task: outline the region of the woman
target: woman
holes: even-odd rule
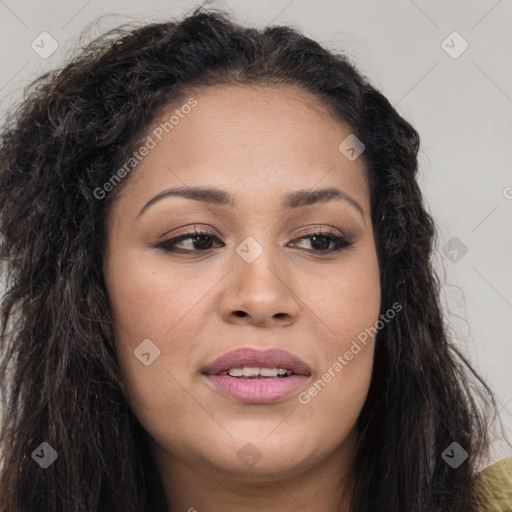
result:
[[[439,284],[430,262],[436,230],[416,181],[419,135],[342,55],[334,55],[289,27],[271,27],[260,31],[239,26],[221,12],[198,10],[183,20],[115,30],[92,43],[62,69],[39,78],[4,128],[0,153],[0,232],[8,282],[2,308],[3,469],[0,481],[0,506],[10,512],[41,510],[114,511],[314,510],[333,511],[484,511],[477,469],[488,453],[488,426],[496,407],[491,391],[449,341],[439,302]]]

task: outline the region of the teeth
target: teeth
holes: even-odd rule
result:
[[[227,371],[220,372],[220,375],[228,375],[234,377],[259,377],[257,376],[274,378],[280,376],[282,377],[291,375],[294,372],[284,369],[280,368],[250,367],[244,367],[242,368],[231,368]]]
[[[279,370],[276,368],[259,368],[259,375],[266,377],[277,377],[278,373],[279,375]]]
[[[242,370],[242,375],[245,376],[251,377],[254,376],[258,376],[260,373],[260,369],[257,367],[243,367]]]

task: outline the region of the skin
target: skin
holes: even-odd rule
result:
[[[225,85],[193,90],[197,105],[150,151],[126,180],[110,213],[107,226],[108,245],[104,261],[104,271],[113,314],[117,350],[133,410],[151,440],[152,452],[163,480],[170,511],[294,511],[299,510],[348,511],[350,472],[356,447],[355,424],[369,389],[374,351],[373,339],[342,368],[321,391],[306,404],[299,403],[297,393],[269,405],[251,405],[224,395],[206,383],[199,370],[225,352],[238,348],[279,348],[290,352],[308,363],[312,374],[300,392],[309,389],[349,348],[358,335],[378,320],[380,309],[379,266],[370,216],[370,196],[362,157],[350,162],[337,147],[352,131],[328,112],[313,95],[292,86],[243,86]],[[150,199],[169,187],[199,186],[217,187],[232,193],[239,204],[234,208],[170,196],[154,203],[139,217],[139,212]],[[316,190],[333,186],[350,195],[362,207],[364,217],[347,201],[331,200],[287,211],[280,206],[283,194],[301,189]],[[194,227],[214,233],[209,245],[194,244],[192,237],[178,243],[178,248],[195,252],[176,254],[153,246],[159,242],[181,234]],[[319,227],[347,237],[354,244],[337,252],[315,255],[310,250],[335,246],[300,236],[313,235]],[[248,235],[256,239],[264,252],[249,264],[235,250]],[[161,354],[147,367],[133,353],[144,339],[151,339]],[[249,468],[236,454],[249,442],[261,458]],[[172,105],[154,125],[168,119],[179,105]]]

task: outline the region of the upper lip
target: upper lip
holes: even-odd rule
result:
[[[299,375],[310,375],[310,371],[308,366],[304,361],[288,352],[279,349],[259,350],[248,348],[243,348],[225,353],[204,368],[201,372],[210,375],[216,375],[231,368],[253,367],[276,368],[280,368],[288,370]]]

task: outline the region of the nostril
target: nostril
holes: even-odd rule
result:
[[[240,317],[244,317],[247,316],[247,313],[243,311],[237,311],[235,312],[236,316]]]

